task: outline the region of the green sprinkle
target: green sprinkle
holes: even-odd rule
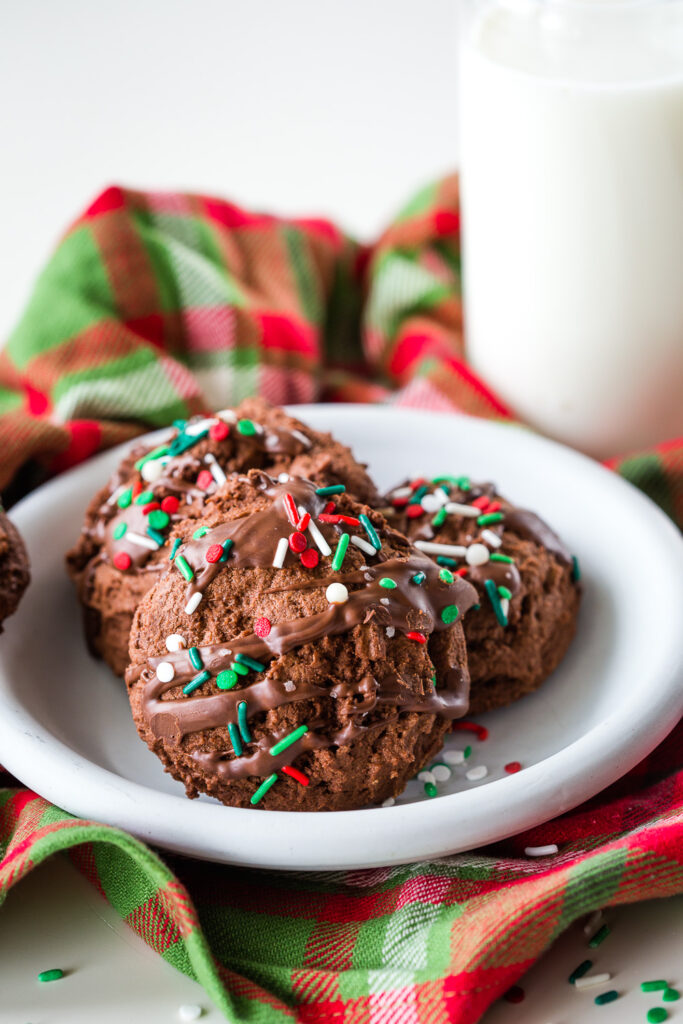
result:
[[[439,579],[443,582],[447,584],[452,584],[454,581],[454,576],[452,572],[447,568],[442,568],[439,573]]]
[[[381,540],[369,518],[366,514],[362,513],[359,516],[360,521],[366,533],[371,544],[377,551],[381,550]]]
[[[449,625],[456,621],[459,614],[459,610],[457,606],[452,604],[445,607],[441,612],[441,619],[445,624]]]
[[[500,585],[498,587],[498,593],[501,597],[510,600],[512,597],[512,593],[506,586]]]
[[[426,574],[420,571],[411,577],[411,582],[416,585],[421,586],[426,580]]]
[[[438,796],[438,790],[436,785],[432,782],[428,782],[424,784],[424,790],[427,796],[431,798]]]
[[[334,495],[344,493],[346,489],[344,485],[338,484],[340,485],[334,485],[317,488],[315,493],[319,496],[323,496]]]
[[[491,553],[489,556],[489,561],[509,564],[513,564],[514,560],[509,556],[503,554],[495,553]]]
[[[154,495],[152,491],[142,491],[135,500],[135,505],[145,505],[150,503],[154,501]]]
[[[117,500],[117,504],[119,508],[124,509],[131,505],[132,497],[132,490],[133,489],[129,488],[120,495]]]
[[[187,425],[187,419],[175,419],[172,425],[174,429],[180,433],[183,433]]]
[[[169,449],[168,453],[172,458],[183,453],[205,438],[208,434],[208,427],[207,429],[195,435],[187,435],[181,432],[174,440]],[[184,430],[181,426],[180,431]]]
[[[422,485],[415,491],[414,491],[409,500],[408,504],[411,505],[420,504],[422,498],[427,494],[428,490],[427,485]]]
[[[588,944],[590,948],[596,948],[601,945],[603,941],[607,938],[610,933],[609,927],[606,924],[601,927],[591,939]]]
[[[241,676],[246,676],[249,674],[249,670],[246,665],[242,664],[236,661],[231,664],[231,670]]]
[[[182,538],[175,538],[169,558],[170,561],[173,561],[176,555],[179,548],[182,544]]]
[[[220,690],[228,690],[234,687],[238,680],[237,674],[231,670],[223,670],[216,676],[216,684]]]
[[[241,756],[243,752],[243,749],[240,735],[237,726],[233,723],[228,723],[228,730],[231,742],[233,746],[234,752],[237,757]]]
[[[190,661],[193,667],[199,670],[203,668],[203,663],[201,655],[197,647],[195,646],[189,648],[188,654],[189,654]]]
[[[642,982],[640,987],[642,992],[650,992],[664,990],[668,989],[668,982],[665,980],[652,980],[650,981]]]
[[[579,964],[569,976],[568,981],[570,984],[574,984],[577,979],[583,977],[593,966],[593,962],[589,960],[585,960],[580,964]]]
[[[572,556],[572,580],[577,583],[581,578],[581,574],[578,560],[576,556]]]
[[[235,657],[236,662],[240,663],[257,672],[265,671],[266,665],[242,653],[237,653]]]
[[[160,546],[164,545],[166,539],[163,534],[149,526],[146,531],[147,535],[152,539]]]
[[[237,424],[237,431],[243,436],[253,436],[257,432],[255,424],[249,419],[240,419]]]
[[[194,578],[194,573],[184,556],[178,555],[175,559],[174,563],[181,573],[187,582],[191,582]]]
[[[663,992],[662,997],[663,1001],[668,1002],[672,1002],[680,1000],[680,992],[673,988],[668,988]]]
[[[250,801],[252,805],[256,805],[268,791],[277,780],[277,774],[275,772],[269,776],[253,794]]]
[[[238,722],[241,735],[245,743],[250,743],[252,739],[248,724],[247,713],[248,707],[246,701],[241,701],[238,705]]]
[[[647,1011],[647,1021],[651,1024],[660,1024],[667,1019],[669,1015],[667,1010],[662,1007],[653,1007]]]
[[[492,513],[484,514],[478,517],[476,521],[479,526],[484,526],[503,521],[504,515],[501,511]]]
[[[341,568],[344,560],[345,554],[349,544],[349,533],[342,533],[336,548],[332,563],[332,569],[338,572]]]
[[[457,561],[449,556],[445,556],[439,555],[436,560],[438,565],[453,567],[457,566]]]
[[[397,585],[395,581],[388,577],[384,577],[379,580],[379,585],[386,589],[396,589]]]
[[[441,527],[446,520],[447,519],[448,513],[444,507],[438,510],[438,511],[432,520],[432,525],[437,528]]]
[[[64,970],[57,968],[48,970],[38,973],[38,981],[42,983],[49,982],[62,979],[64,976]]]
[[[169,452],[169,445],[163,445],[148,453],[135,463],[135,470],[140,471],[145,464],[151,461],[153,461],[163,456]]]
[[[464,748],[463,756],[465,760],[469,758],[471,754],[472,750],[471,746],[469,745]]]
[[[170,524],[170,517],[165,511],[158,509],[149,513],[148,522],[151,527],[157,530],[163,530]]]
[[[431,483],[435,485],[445,484],[443,483],[449,484],[453,486],[458,486],[458,478],[452,476],[444,475],[432,479]]]
[[[610,990],[595,997],[594,1001],[596,1005],[603,1005],[614,1001],[618,998],[619,994],[616,990]]]
[[[494,611],[497,620],[500,625],[504,627],[508,626],[508,620],[503,612],[500,601],[497,588],[493,580],[489,579],[484,581],[484,586]]]
[[[308,732],[308,728],[306,725],[302,725],[270,748],[270,754],[276,756],[294,744],[304,735]]]
[[[231,538],[227,538],[223,543],[222,547],[223,549],[223,554],[219,560],[221,563],[226,562],[230,551],[233,546],[234,542]]]
[[[123,537],[127,530],[127,524],[123,522],[118,524],[113,531],[113,536],[115,540],[119,540]]]
[[[183,689],[183,694],[189,695],[199,688],[202,684],[211,678],[210,674],[206,669],[197,675],[189,682],[186,685]]]
[[[202,526],[195,530],[192,536],[195,540],[201,539],[208,531],[207,527]]]

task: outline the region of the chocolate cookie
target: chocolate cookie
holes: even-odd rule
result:
[[[496,493],[494,484],[473,484],[466,478],[445,477],[434,480],[415,480],[395,488],[386,498],[390,522],[404,532],[423,552],[476,586],[479,597],[478,606],[469,614],[464,625],[471,681],[470,712],[474,714],[508,704],[536,689],[561,662],[574,635],[580,595],[578,563],[555,533],[535,513],[518,508]]]
[[[22,538],[0,505],[0,632],[2,632],[2,624],[5,619],[14,613],[30,580],[28,557]]]
[[[377,513],[344,495],[300,479],[276,480],[257,470],[233,479],[208,503],[198,532],[196,520],[179,523],[174,531],[180,542],[172,567],[138,605],[131,635],[131,665],[126,676],[138,732],[191,797],[202,790],[230,805],[313,811],[357,808],[395,796],[440,747],[450,719],[464,715],[468,705],[468,674],[461,618],[476,599],[476,590],[420,554]]]
[[[155,449],[139,447],[121,463],[113,477],[94,497],[87,510],[79,541],[67,555],[67,568],[76,585],[84,611],[85,632],[90,652],[105,659],[117,675],[123,675],[128,662],[128,641],[133,615],[141,598],[152,587],[160,571],[168,567],[169,557],[166,541],[173,524],[185,518],[200,516],[210,495],[225,482],[226,475],[260,467],[275,475],[285,471],[307,476],[323,484],[343,484],[363,501],[376,501],[376,491],[363,466],[356,462],[349,450],[326,433],[319,433],[259,398],[246,399],[236,410],[224,410],[215,416],[177,423],[169,440]]]

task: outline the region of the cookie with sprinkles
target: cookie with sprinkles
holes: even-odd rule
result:
[[[537,689],[562,660],[574,635],[580,598],[578,563],[554,531],[534,513],[517,507],[498,494],[493,483],[473,484],[467,477],[444,476],[406,481],[387,494],[383,509],[392,524],[407,535],[423,553],[434,559],[444,572],[468,579],[478,590],[478,605],[466,619],[465,630],[471,679],[471,713],[478,713],[508,704]]]
[[[132,663],[126,675],[133,715],[140,735],[192,797],[203,791],[230,805],[287,810],[339,810],[380,803],[397,795],[439,748],[451,721],[465,713],[468,703],[468,677],[462,620],[476,598],[476,590],[460,577],[442,578],[439,567],[388,526],[383,517],[341,490],[294,478],[280,481],[258,470],[233,479],[207,505],[198,537],[195,520],[178,523],[174,532],[179,543],[172,567],[143,599],[135,615],[130,646]]]
[[[286,473],[310,476],[322,485],[343,485],[365,502],[377,499],[375,489],[363,466],[354,459],[352,453],[328,434],[316,431],[259,398],[250,398],[235,409],[176,423],[167,440],[153,449],[139,447],[124,459],[107,485],[96,494],[88,508],[79,539],[67,556],[67,569],[75,583],[83,607],[86,638],[92,654],[103,657],[116,673],[122,676],[128,663],[128,640],[135,607],[169,563],[168,537],[175,523],[187,517],[200,517],[209,498],[225,484],[227,476],[259,467],[275,475]]]
[[[30,580],[28,556],[21,536],[0,505],[0,632],[2,632],[3,621],[14,613]]]

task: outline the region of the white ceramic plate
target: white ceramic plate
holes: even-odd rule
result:
[[[683,714],[683,659],[679,634],[683,599],[683,545],[674,526],[652,503],[618,477],[579,454],[519,429],[474,419],[374,407],[302,405],[295,413],[316,428],[330,429],[367,461],[380,486],[387,487],[407,475],[454,473],[495,480],[504,494],[547,517],[580,558],[585,588],[577,637],[564,663],[538,692],[505,709],[480,717],[491,733],[484,743],[455,732],[447,745],[462,750],[471,741],[472,755],[439,789],[439,797],[426,799],[423,785],[414,780],[394,807],[347,812],[304,814],[224,807],[208,798],[190,801],[137,737],[122,683],[85,652],[77,603],[63,568],[63,554],[76,537],[88,499],[122,457],[122,449],[113,450],[54,480],[15,507],[12,517],[28,542],[34,581],[0,641],[0,760],[23,782],[73,814],[117,825],[152,843],[210,860],[286,869],[328,869],[378,866],[440,856],[496,841],[566,811],[621,776],[660,742]],[[479,782],[467,781],[466,770],[484,764],[489,774]],[[520,760],[525,770],[506,776],[503,765]]]

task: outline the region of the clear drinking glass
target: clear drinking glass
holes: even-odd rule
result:
[[[464,295],[468,355],[475,369],[521,417],[547,433],[599,457],[620,454],[683,433],[683,0],[465,0],[467,15],[462,30],[460,100]]]

